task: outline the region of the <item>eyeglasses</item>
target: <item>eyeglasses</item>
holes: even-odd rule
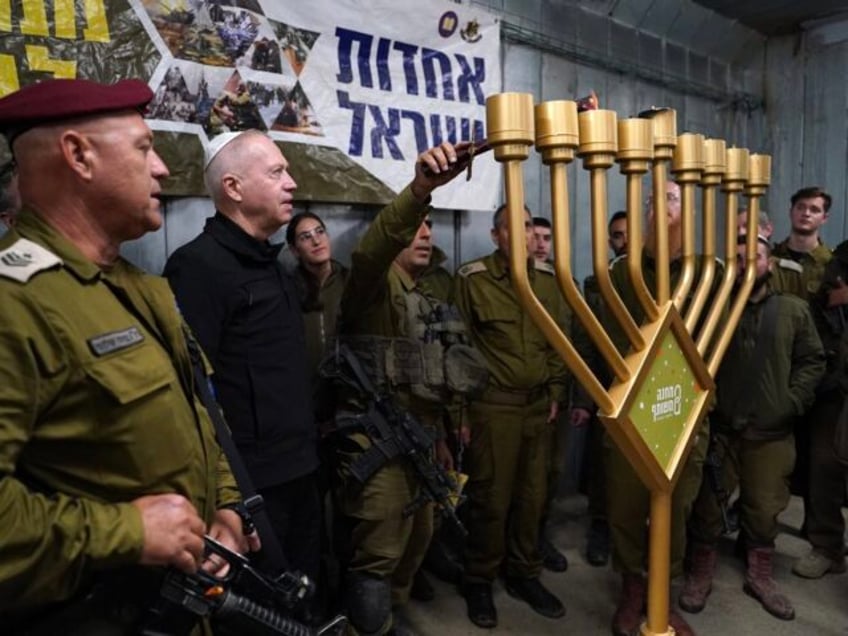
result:
[[[665,197],[667,203],[676,203],[680,202],[680,197],[677,193],[673,192],[666,192]],[[646,200],[646,204],[649,206],[653,204],[653,197],[649,196]]]
[[[302,232],[297,234],[296,238],[297,242],[301,243],[310,241],[314,239],[319,239],[323,238],[326,234],[326,229],[322,226],[319,225],[311,230]]]

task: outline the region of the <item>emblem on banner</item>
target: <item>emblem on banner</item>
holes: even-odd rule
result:
[[[454,34],[458,25],[458,15],[453,11],[447,11],[440,17],[438,25],[438,33],[444,38],[448,38]]]
[[[478,41],[482,38],[482,34],[480,32],[480,26],[476,19],[468,22],[465,28],[460,31],[463,40],[469,43],[474,43]]]

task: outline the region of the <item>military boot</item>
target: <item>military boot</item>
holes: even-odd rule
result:
[[[773,576],[773,563],[774,549],[770,547],[749,548],[747,555],[748,564],[745,578],[744,591],[760,602],[767,612],[782,620],[794,620],[795,613],[790,601],[778,588]]]
[[[706,600],[710,593],[717,560],[717,547],[704,543],[694,542],[690,544],[689,565],[684,585],[678,600],[679,606],[685,611],[691,613],[698,613],[704,609]]]
[[[612,631],[615,636],[631,636],[637,632],[642,621],[646,595],[646,582],[644,576],[640,574],[630,574],[624,573],[622,577],[622,592],[612,621]]]
[[[669,626],[673,628],[676,636],[696,636],[694,630],[685,620],[682,616],[673,610],[670,610],[669,615]]]

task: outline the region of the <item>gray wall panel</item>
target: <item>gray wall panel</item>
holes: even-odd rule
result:
[[[162,228],[155,232],[146,235],[139,239],[124,243],[121,247],[121,254],[135,265],[149,272],[156,274],[160,274],[165,262],[167,253],[165,235],[165,223]]]

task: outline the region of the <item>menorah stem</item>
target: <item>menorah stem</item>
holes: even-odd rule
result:
[[[669,612],[670,562],[671,522],[671,490],[652,490],[651,495],[649,537],[649,560],[648,575],[647,620],[641,630],[642,636],[657,636],[669,634],[668,616]]]
[[[754,196],[750,199],[747,222],[748,228],[746,236],[746,263],[742,285],[738,288],[736,297],[733,302],[727,322],[723,331],[708,360],[707,366],[710,373],[714,378],[719,367],[743,312],[756,278],[757,230],[757,223],[759,215],[759,202],[758,197]]]
[[[621,327],[634,351],[642,351],[646,345],[644,338],[636,323],[613,286],[610,278],[606,254],[607,247],[605,243],[607,211],[606,170],[602,168],[590,168],[593,253],[593,260],[594,272],[602,295],[613,315]]]
[[[724,311],[735,281],[736,275],[736,221],[738,205],[736,192],[727,192],[726,201],[725,248],[725,270],[721,284],[697,340],[697,348],[705,357],[710,348],[710,343]]]
[[[673,301],[679,312],[683,312],[686,299],[694,282],[695,274],[695,230],[694,226],[695,200],[694,183],[688,182],[681,182],[681,230],[683,239],[681,256],[682,262],[682,270],[673,294]]]
[[[643,236],[642,227],[642,191],[641,174],[631,173],[626,177],[627,189],[627,218],[628,248],[627,261],[629,280],[648,321],[656,321],[659,317],[659,309],[645,282],[642,272]]]
[[[527,269],[527,253],[525,219],[523,177],[519,160],[508,160],[503,162],[509,227],[510,261],[510,277],[520,303],[548,341],[562,358],[594,402],[602,411],[607,412],[613,409],[614,405],[607,392],[574,348],[559,326],[540,302],[530,287]]]
[[[657,306],[664,306],[670,299],[670,283],[667,204],[666,195],[667,166],[664,160],[656,159],[652,167],[654,224],[654,242],[653,246],[656,265],[656,291],[655,295]]]
[[[701,275],[692,300],[685,315],[685,325],[688,333],[694,333],[708,298],[715,276],[716,266],[715,255],[716,245],[715,222],[716,193],[714,185],[705,185],[702,194],[703,234],[703,253]],[[704,351],[699,348],[699,352],[703,357]]]
[[[621,355],[597,318],[591,310],[574,282],[571,269],[571,248],[566,163],[555,162],[550,165],[551,200],[554,246],[554,263],[557,280],[561,292],[616,378],[623,382],[630,378],[630,371]]]

